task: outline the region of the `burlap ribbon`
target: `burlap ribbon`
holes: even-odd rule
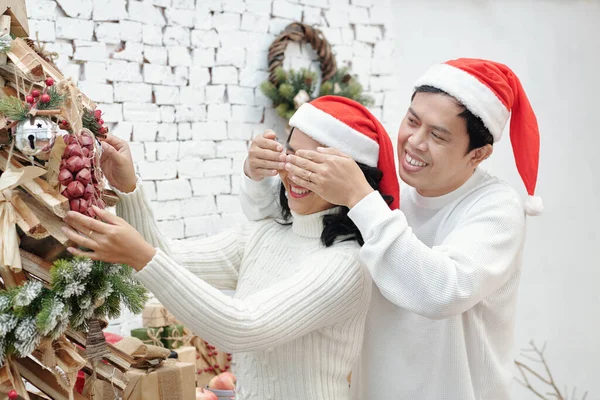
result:
[[[144,344],[140,339],[133,337],[127,337],[114,344],[118,349],[133,357],[134,361],[131,366],[135,368],[150,368],[155,367],[160,364],[161,361],[167,358],[171,354],[170,350],[156,346]]]
[[[69,400],[74,400],[74,386],[76,382],[78,371],[86,365],[86,360],[80,356],[73,344],[69,342],[63,337],[56,340],[44,339],[36,351],[36,355],[48,369],[52,372],[60,386],[69,393]]]
[[[147,328],[147,329],[146,333],[149,339],[143,340],[142,341],[143,343],[148,344],[159,347],[164,347],[164,345],[162,341],[161,341],[163,329],[162,327],[160,328]]]
[[[16,226],[17,220],[17,214],[11,202],[13,189],[26,182],[34,179],[46,173],[44,169],[38,167],[30,166],[14,170],[10,167],[10,156],[7,165],[6,170],[0,177],[0,268],[6,268],[7,266],[14,272],[20,272],[22,268],[21,260],[19,250],[19,239]]]
[[[83,127],[82,119],[84,108],[81,93],[71,78],[66,78],[57,83],[56,88],[59,93],[66,96],[65,100],[61,108],[61,113],[69,123],[73,131],[77,133],[80,132]]]
[[[24,383],[17,366],[14,362],[11,356],[8,356],[2,368],[0,368],[0,385],[5,386],[7,382],[10,383],[12,389],[16,390],[20,397],[26,400],[30,400],[29,396]]]

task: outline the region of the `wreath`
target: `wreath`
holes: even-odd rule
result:
[[[351,73],[348,68],[338,69],[335,58],[330,45],[320,30],[305,24],[294,22],[286,27],[282,33],[270,44],[268,55],[269,79],[261,84],[261,91],[272,101],[278,115],[289,120],[296,110],[303,104],[318,97],[329,95],[337,95],[352,99],[366,106],[373,105],[373,99],[369,96],[363,94],[363,87]],[[290,42],[298,42],[309,43],[318,55],[322,77],[322,82],[317,94],[317,74],[304,67],[297,71],[292,69],[288,71],[283,70],[284,52]]]

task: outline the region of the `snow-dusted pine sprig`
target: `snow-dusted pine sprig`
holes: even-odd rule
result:
[[[14,331],[15,335],[15,341],[14,345],[17,355],[24,358],[33,352],[41,341],[41,336],[37,327],[36,320],[34,316],[29,316],[21,320]]]
[[[4,339],[16,326],[19,320],[15,314],[3,313],[5,314],[0,314],[0,338]]]
[[[42,310],[37,317],[37,324],[42,335],[47,336],[57,329],[61,321],[69,319],[69,311],[66,305],[59,296],[53,296],[45,298],[42,305]]]
[[[20,307],[24,307],[30,305],[41,294],[44,287],[40,281],[34,280],[30,280],[25,283],[17,294],[14,298],[14,305]]]
[[[86,279],[89,275],[92,270],[93,265],[93,261],[88,258],[76,257],[72,263],[73,267],[73,279],[78,281],[82,281]]]
[[[12,299],[9,293],[7,292],[2,292],[4,293],[0,293],[0,313],[8,312],[7,311],[11,308],[13,304]]]

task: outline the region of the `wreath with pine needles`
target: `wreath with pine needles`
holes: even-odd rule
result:
[[[146,289],[132,277],[132,269],[128,266],[97,261],[82,257],[70,259],[63,259],[56,261],[51,269],[51,281],[48,287],[42,282],[33,278],[20,286],[0,291],[0,367],[8,356],[26,357],[34,351],[44,338],[56,339],[63,335],[69,326],[78,331],[86,331],[89,319],[117,318],[121,313],[121,304],[125,305],[130,311],[137,314],[142,311],[148,297]]]
[[[356,78],[351,75],[349,68],[338,69],[331,46],[321,31],[306,24],[295,22],[288,25],[270,45],[268,55],[269,79],[261,84],[261,91],[272,101],[278,115],[289,120],[300,105],[321,96],[330,95],[335,95],[347,97],[369,107],[374,103],[373,99],[363,93],[363,88]],[[323,81],[317,93],[317,77],[316,73],[305,68],[287,71],[283,69],[284,54],[288,44],[295,42],[309,43],[315,51],[318,57]]]
[[[368,107],[374,103],[372,97],[364,94],[362,86],[355,77],[351,75],[348,68],[338,69],[330,80],[322,82],[318,92],[316,92],[317,84],[317,74],[313,71],[303,68],[297,71],[293,70],[286,71],[282,68],[279,68],[274,71],[275,84],[268,80],[262,83],[260,87],[262,92],[271,100],[278,115],[285,119],[289,120],[301,104],[319,97],[329,95],[335,95],[350,98]]]

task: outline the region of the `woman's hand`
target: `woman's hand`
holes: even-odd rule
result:
[[[123,219],[97,207],[93,206],[94,212],[100,217],[102,221],[94,219],[79,213],[71,211],[68,212],[65,222],[76,230],[65,227],[62,229],[70,240],[92,251],[85,251],[72,247],[66,249],[75,256],[85,256],[95,260],[128,265],[138,271],[147,265],[156,254],[156,249],[144,239],[140,233]]]
[[[285,169],[290,172],[290,177],[293,182],[314,192],[327,201],[336,205],[341,205],[351,208],[374,190],[369,184],[360,168],[353,159],[336,149],[318,147],[317,152],[308,150],[299,150],[293,155],[288,155]]]
[[[260,181],[266,177],[277,175],[278,171],[284,168],[285,154],[282,153],[283,149],[282,145],[276,141],[276,134],[272,130],[268,130],[261,135],[257,136],[253,139],[244,164],[244,172],[251,180]]]
[[[111,185],[120,191],[126,193],[132,192],[136,187],[136,183],[137,179],[130,149],[127,142],[112,135],[108,135],[106,139],[103,139],[101,143],[103,151],[100,161],[102,170]]]

